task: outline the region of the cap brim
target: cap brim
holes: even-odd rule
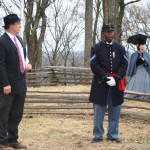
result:
[[[114,29],[110,28],[112,29],[103,29],[102,32],[109,31],[114,31]]]

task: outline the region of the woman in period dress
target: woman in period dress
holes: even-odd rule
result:
[[[141,40],[138,45],[137,47],[137,51],[131,55],[130,63],[129,65],[128,72],[128,76],[130,76],[130,79],[126,87],[126,90],[131,91],[146,93],[150,94],[150,55],[149,53],[145,51],[145,42],[144,44]],[[150,100],[150,97],[148,96],[142,96],[130,94],[125,94],[125,97],[128,98],[137,98],[146,100]]]

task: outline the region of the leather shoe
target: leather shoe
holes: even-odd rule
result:
[[[94,139],[90,142],[92,143],[101,142],[102,140],[103,139],[92,138]]]
[[[123,143],[118,139],[107,139],[107,141],[108,141],[119,143]]]
[[[14,148],[10,147],[6,144],[0,144],[0,150],[14,150]]]
[[[16,149],[26,149],[27,147],[27,146],[22,144],[17,141],[18,142],[8,143],[8,146],[13,148]]]

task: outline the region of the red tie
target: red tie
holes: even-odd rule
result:
[[[19,61],[20,65],[20,70],[22,74],[23,74],[25,70],[24,69],[23,61],[21,55],[20,49],[17,43],[16,38],[17,37],[14,37],[14,41],[18,52]]]

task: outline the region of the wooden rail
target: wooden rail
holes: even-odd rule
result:
[[[89,91],[80,91],[48,90],[33,90],[29,89],[27,93],[26,101],[25,106],[25,113],[48,113],[69,114],[93,114],[93,109],[92,111],[93,106],[91,102],[90,104],[88,100],[89,98]],[[32,70],[32,72],[28,73],[27,74],[27,83],[29,87],[32,86],[47,86],[68,85],[90,85],[92,80],[92,76],[93,76],[91,71],[90,68],[67,67],[66,67],[50,66],[49,67],[38,69]],[[128,99],[122,106],[122,114],[127,114],[133,116],[144,116],[149,119],[150,119],[150,100],[148,101],[143,100],[139,99]],[[149,96],[150,98],[150,94],[134,92],[129,91],[125,91],[125,93],[143,96]],[[140,105],[135,106],[134,104],[129,104],[134,101],[136,102],[140,101]],[[142,105],[146,103],[146,106]]]
[[[93,114],[93,107],[92,103],[89,103],[89,91],[78,91],[50,90],[28,90],[26,99],[25,108],[25,113],[31,113],[31,114],[36,113],[43,114],[41,113],[46,113],[65,114]],[[136,98],[135,102],[137,101],[141,101],[140,104],[141,105],[134,105],[133,100],[134,99],[130,100],[127,100],[122,106],[122,115],[124,115],[126,114],[135,117],[141,117],[145,116],[145,118],[150,120],[150,105],[149,101],[145,101],[137,100]],[[139,93],[127,91],[125,91],[126,93],[139,94]],[[140,95],[145,95],[145,93],[140,93]],[[146,94],[146,96],[150,96],[150,94]],[[145,104],[146,102],[146,106],[141,104]],[[144,112],[142,111],[146,111],[146,113]]]
[[[85,68],[69,67],[65,67],[52,66],[48,67],[39,69],[32,70],[32,72],[27,73],[27,80],[28,86],[43,86],[62,85],[79,85],[77,84],[87,85],[91,84],[92,77],[92,73],[90,69],[89,68]]]

